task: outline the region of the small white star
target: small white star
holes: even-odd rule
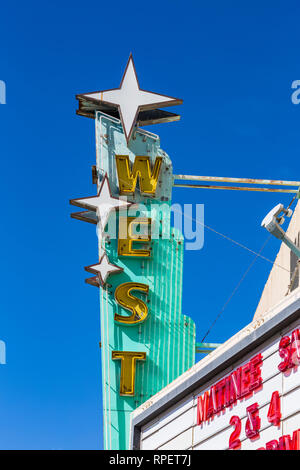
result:
[[[70,200],[70,204],[80,207],[96,211],[99,219],[102,231],[103,232],[108,221],[109,216],[112,210],[119,210],[127,208],[133,204],[118,198],[112,196],[108,178],[106,173],[102,182],[97,196],[93,196],[82,198],[74,199]]]
[[[108,277],[112,274],[113,274],[124,271],[122,270],[124,269],[120,267],[109,262],[109,260],[106,253],[104,253],[101,258],[99,263],[94,265],[87,266],[86,265],[85,270],[93,274],[97,274],[100,282],[102,286],[106,283]]]
[[[150,92],[140,89],[134,64],[131,53],[119,88],[83,94],[77,96],[86,98],[95,102],[111,105],[118,108],[120,117],[123,127],[127,142],[127,144],[130,139],[140,111],[157,109],[159,107],[163,107],[182,104],[182,100],[168,96]]]

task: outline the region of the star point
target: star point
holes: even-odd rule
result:
[[[133,132],[139,118],[139,114],[143,111],[150,110],[156,110],[160,107],[165,107],[182,104],[182,100],[169,96],[151,92],[141,89],[139,83],[132,55],[130,54],[119,88],[77,95],[77,99],[91,101],[101,106],[108,107],[108,110],[112,107],[118,110],[126,139],[128,144]],[[173,120],[177,120],[178,116],[161,111],[156,118],[152,118],[152,122],[165,122]],[[150,124],[151,119],[148,120]]]
[[[87,266],[84,268],[86,271],[97,275],[102,286],[107,283],[107,279],[110,275],[122,272],[123,270],[124,269],[112,263],[110,263],[107,255],[106,251],[102,256],[99,262],[99,263],[93,265]]]
[[[109,216],[112,211],[125,209],[133,205],[132,203],[123,200],[112,196],[111,192],[108,177],[106,173],[103,179],[97,196],[91,196],[83,198],[74,199],[70,200],[70,204],[75,206],[80,207],[91,210],[96,211],[100,224],[102,231],[103,232],[108,221]]]

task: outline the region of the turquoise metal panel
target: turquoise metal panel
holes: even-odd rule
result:
[[[97,169],[100,176],[108,173],[110,183],[113,195],[119,196],[118,183],[115,162],[115,154],[129,155],[132,163],[136,155],[149,155],[153,164],[157,156],[164,157],[155,200],[142,196],[138,191],[130,200],[145,204],[140,215],[155,218],[159,234],[158,239],[151,239],[151,259],[119,257],[117,250],[117,239],[108,234],[103,238],[99,237],[99,255],[105,247],[109,261],[125,269],[122,273],[110,276],[106,288],[100,288],[100,304],[103,400],[103,432],[105,449],[129,449],[129,437],[130,413],[148,399],[194,364],[195,360],[195,326],[193,321],[181,313],[182,297],[182,281],[184,242],[181,232],[170,227],[170,216],[171,196],[173,179],[171,162],[167,154],[161,150],[158,137],[149,134],[137,133],[128,150],[122,129],[118,121],[100,113],[96,113]],[[127,281],[144,283],[150,287],[147,298],[141,294],[140,298],[147,302],[149,311],[147,319],[142,323],[135,326],[124,326],[114,321],[114,313],[125,315],[129,313],[117,304],[114,298],[115,289],[120,284]],[[147,352],[146,362],[137,361],[135,387],[135,396],[130,397],[119,396],[120,378],[120,361],[113,361],[111,352],[115,350]]]

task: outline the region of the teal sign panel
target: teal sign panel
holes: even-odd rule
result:
[[[130,413],[184,372],[195,364],[195,323],[187,316],[182,314],[182,287],[184,242],[182,234],[171,226],[171,202],[173,179],[172,163],[168,155],[161,149],[158,136],[138,129],[134,133],[128,147],[120,121],[101,112],[95,112],[98,189],[106,173],[110,184],[112,196],[120,197],[118,176],[116,165],[116,155],[128,155],[132,165],[137,155],[149,157],[152,169],[157,157],[163,157],[155,197],[142,195],[138,183],[134,195],[128,197],[128,201],[133,202],[137,205],[128,211],[128,216],[151,218],[151,241],[144,244],[151,252],[150,258],[118,255],[119,218],[124,216],[123,211],[113,213],[110,217],[106,230],[103,235],[98,229],[99,245],[99,258],[106,252],[110,263],[121,267],[124,271],[109,276],[105,285],[100,288],[101,348],[102,361],[103,431],[104,449],[129,449],[129,437]],[[126,325],[115,321],[115,314],[128,316],[128,310],[122,307],[115,299],[116,288],[126,282],[142,283],[150,287],[147,295],[138,291],[134,292],[134,296],[141,299],[147,305],[148,315],[144,322],[133,325]],[[112,359],[115,351],[136,352],[145,353],[145,359],[135,361],[134,396],[124,396],[120,394],[122,360]],[[140,250],[144,243],[139,243],[136,248]]]

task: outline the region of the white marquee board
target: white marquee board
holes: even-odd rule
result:
[[[272,440],[279,440],[280,436],[288,435],[293,436],[294,431],[300,429],[300,364],[281,372],[277,367],[283,360],[279,354],[279,344],[282,337],[287,336],[291,337],[293,331],[300,329],[300,318],[286,327],[236,362],[231,365],[202,386],[194,391],[141,427],[140,438],[140,447],[143,451],[147,449],[168,450],[184,450],[188,449],[201,450],[207,449],[214,450],[224,450],[229,449],[229,441],[235,427],[229,423],[232,416],[240,417],[241,429],[239,437],[242,450],[254,450],[264,447]],[[248,396],[238,400],[235,404],[224,408],[210,419],[197,425],[197,397],[201,396],[215,384],[245,364],[260,352],[262,356],[262,363],[260,367],[262,381],[261,385]],[[258,437],[251,439],[245,435],[245,425],[248,417],[245,409],[254,403],[258,404],[258,414],[260,421]],[[272,395],[276,390],[280,395],[281,423],[277,426],[269,422],[267,417]]]

